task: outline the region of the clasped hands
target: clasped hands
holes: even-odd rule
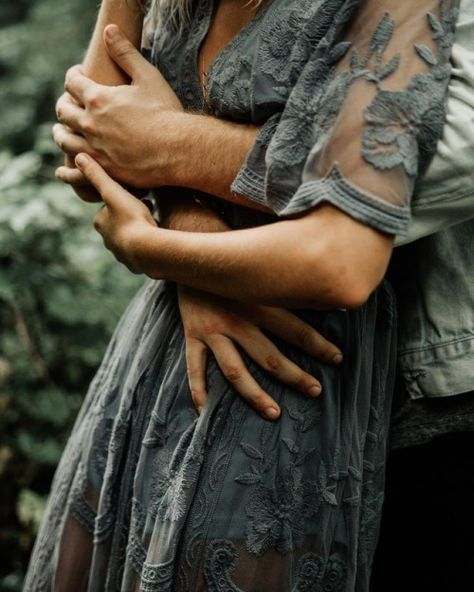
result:
[[[161,233],[147,207],[121,186],[126,184],[139,189],[172,184],[173,162],[179,155],[176,118],[186,115],[178,98],[156,68],[149,64],[115,26],[108,26],[104,38],[109,55],[131,79],[131,84],[112,87],[97,84],[85,76],[80,66],[71,67],[66,76],[66,92],[57,102],[58,123],[53,128],[54,140],[77,167],[62,166],[56,172],[58,179],[73,186],[80,197],[86,201],[100,201],[104,204],[94,218],[95,228],[102,236],[106,247],[134,273],[144,273],[142,261],[137,254],[144,246],[136,247],[150,228]],[[298,347],[307,353],[328,363],[337,364],[342,360],[342,352],[314,329],[287,310],[235,302],[179,285],[178,301],[186,339],[186,356],[190,391],[195,406],[199,411],[205,404],[207,395],[205,378],[207,353],[212,352],[224,375],[232,382],[235,389],[249,404],[266,418],[272,420],[279,418],[281,408],[258,384],[245,366],[238,348],[242,348],[253,360],[277,379],[310,397],[320,396],[321,388],[320,382],[282,354],[264,332],[269,332]]]
[[[124,184],[136,188],[148,188],[175,183],[174,167],[180,155],[176,148],[178,129],[183,129],[183,122],[176,120],[187,116],[179,99],[158,70],[147,61],[122,34],[114,25],[105,28],[104,41],[110,56],[132,83],[109,87],[96,83],[85,75],[80,65],[70,68],[66,74],[65,85],[66,92],[57,100],[56,111],[58,122],[53,128],[54,140],[66,155],[73,159],[81,152],[89,154],[115,179]],[[86,180],[80,171],[71,167],[61,167],[55,172],[59,179],[74,186],[86,185]]]

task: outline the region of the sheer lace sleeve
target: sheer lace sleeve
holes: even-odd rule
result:
[[[456,0],[419,0],[415,2],[388,0],[361,0],[343,38],[328,44],[323,57],[320,51],[313,65],[304,71],[279,124],[283,130],[276,130],[266,154],[265,202],[280,215],[294,215],[312,208],[322,202],[330,202],[355,218],[384,232],[395,234],[405,234],[410,218],[410,201],[417,178],[425,169],[435,151],[437,141],[441,137],[445,118],[445,98],[451,67],[449,62],[458,12]],[[284,199],[271,195],[291,169],[291,151],[297,151],[299,138],[288,133],[294,123],[298,105],[300,121],[312,113],[312,120],[306,122],[306,128],[310,125],[313,142],[302,168],[299,185],[289,198]],[[325,76],[321,76],[323,60],[326,68]],[[287,164],[284,157],[285,149],[288,155]],[[309,133],[300,126],[300,133]]]

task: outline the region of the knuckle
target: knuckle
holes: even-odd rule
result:
[[[265,358],[265,368],[269,373],[274,374],[276,373],[280,370],[282,363],[280,356],[276,355],[272,353],[272,354],[267,355]]]
[[[103,98],[100,92],[96,89],[89,89],[85,95],[85,100],[88,106],[93,109],[97,109],[101,107]]]
[[[243,369],[240,367],[236,365],[231,365],[229,366],[225,366],[223,369],[224,376],[231,382],[234,383],[239,381],[242,377],[243,373]]]
[[[188,343],[188,345],[196,345],[196,343],[199,343],[198,337],[199,333],[194,326],[186,324],[184,328],[184,331],[185,337]]]
[[[315,386],[315,379],[303,372],[301,372],[296,379],[294,384],[295,388],[299,390],[304,391],[308,390],[311,386]]]
[[[190,390],[191,396],[194,401],[203,401],[205,397],[205,393],[203,389],[190,385]]]
[[[69,68],[66,73],[64,83],[64,87],[66,91],[69,91],[70,87],[71,84],[75,77],[77,73],[77,68],[78,67],[74,66],[70,68]]]
[[[297,332],[297,340],[298,344],[302,347],[307,347],[311,344],[313,335],[312,329],[310,327],[304,326],[300,328],[299,328]]]
[[[200,376],[201,374],[198,368],[196,367],[188,367],[187,370],[187,374],[190,381],[198,380],[197,379],[201,377]]]
[[[93,221],[93,225],[96,231],[100,232],[101,226],[102,228],[101,212],[99,211],[94,217]]]
[[[90,135],[94,135],[96,131],[96,127],[94,121],[90,118],[86,118],[82,123],[82,129],[85,134]]]
[[[134,53],[133,48],[129,42],[125,40],[122,41],[116,44],[115,49],[116,56],[120,58],[123,58],[133,54]]]
[[[266,394],[262,391],[257,391],[252,393],[249,400],[253,408],[259,412],[263,412],[268,406],[268,402]]]
[[[203,333],[207,336],[213,336],[222,333],[222,331],[219,323],[215,321],[207,321],[203,323]]]

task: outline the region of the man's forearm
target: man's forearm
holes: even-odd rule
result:
[[[236,203],[261,210],[266,208],[230,191],[230,186],[255,140],[258,128],[252,125],[238,124],[203,115],[187,113],[180,130],[176,130],[176,168],[174,174],[174,184],[206,192]],[[136,48],[140,47],[143,24],[142,0],[103,0],[92,38],[83,63],[87,75],[97,82],[109,85],[123,84],[128,81],[124,74],[110,58],[103,42],[103,31],[108,24],[116,24]]]
[[[134,141],[128,143],[140,152],[139,166],[134,166],[127,172],[119,162],[127,163],[134,162],[134,158],[123,158],[112,161],[121,168],[115,170],[102,161],[106,169],[115,177],[130,185],[153,187],[172,185],[199,190],[251,208],[266,211],[270,210],[242,196],[232,193],[230,187],[255,140],[258,130],[257,126],[232,122],[201,114],[188,112],[166,113],[170,117],[157,119],[159,110],[154,107],[144,111],[140,120],[140,110],[145,105],[150,106],[156,97],[161,97],[169,91],[158,80],[156,87],[150,88],[149,96],[143,98],[142,103],[135,95],[127,117],[120,108],[120,99],[109,111],[116,112],[116,120],[105,121],[102,129],[97,121],[92,120],[93,126],[103,130],[101,136],[105,148],[117,147],[110,152],[120,154],[123,137],[113,136],[113,130],[124,128],[124,121],[134,121],[134,127],[123,133]],[[104,28],[110,24],[116,24],[136,49],[140,46],[143,26],[142,0],[103,0],[89,47],[83,62],[83,68],[87,76],[100,84],[119,87],[130,81],[109,54],[103,40]],[[86,131],[79,129],[75,132],[89,139]],[[77,136],[71,136],[73,144],[77,145]],[[61,137],[63,147],[68,143]],[[100,148],[100,141],[94,149]],[[72,146],[69,153],[74,153]]]
[[[177,191],[176,194],[168,194],[165,196],[159,196],[160,222],[160,227],[168,229],[189,232],[222,232],[230,229],[229,227],[213,209],[198,203],[188,197],[179,195]]]
[[[237,123],[209,116],[192,113],[183,113],[176,116],[176,124],[173,128],[174,138],[170,138],[170,144],[175,144],[172,154],[172,184],[194,189],[208,193],[234,203],[265,212],[273,213],[270,209],[230,190],[231,185],[255,141],[259,128],[253,125]]]

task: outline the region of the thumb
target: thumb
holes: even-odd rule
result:
[[[122,32],[117,25],[108,25],[104,30],[104,42],[109,55],[120,68],[133,80],[140,78],[140,74],[143,69],[144,65],[148,66],[149,64],[136,48]]]
[[[76,156],[75,161],[76,166],[83,174],[85,178],[98,192],[101,196],[104,203],[109,207],[114,208],[130,198],[134,199],[132,195],[127,192],[120,184],[113,180],[99,164],[86,153],[81,153]]]

